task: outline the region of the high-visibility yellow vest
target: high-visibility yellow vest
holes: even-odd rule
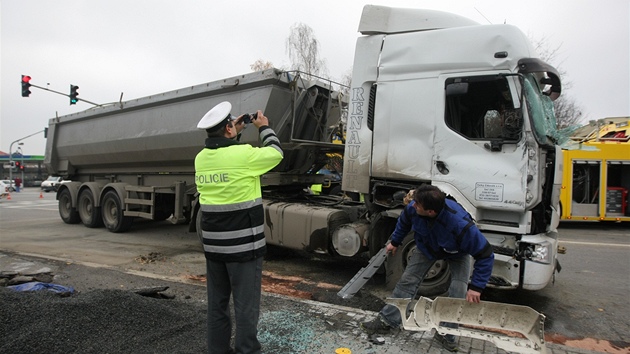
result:
[[[208,138],[204,149],[195,157],[195,178],[202,214],[201,224],[205,254],[208,259],[227,261],[247,261],[264,255],[266,247],[264,237],[264,213],[262,205],[262,195],[260,181],[260,176],[275,167],[284,157],[276,135],[269,127],[260,131],[262,147],[258,148],[247,144],[239,144],[228,138]]]

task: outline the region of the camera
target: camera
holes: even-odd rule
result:
[[[255,113],[249,114],[245,114],[243,115],[242,120],[244,124],[249,124],[254,120],[257,118],[257,112]]]

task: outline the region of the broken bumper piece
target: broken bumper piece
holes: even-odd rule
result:
[[[411,299],[387,298],[386,302],[397,307],[401,312],[403,329],[411,331],[427,331],[434,329],[441,334],[449,334],[480,339],[491,342],[500,348],[509,352],[540,354],[547,354],[544,336],[544,322],[545,316],[529,307],[484,301],[478,304],[470,303],[463,299],[438,297],[434,300],[422,297],[414,304]],[[460,324],[459,328],[440,327],[439,322],[448,322]]]

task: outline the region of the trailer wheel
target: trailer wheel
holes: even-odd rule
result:
[[[90,189],[85,189],[79,194],[78,205],[78,211],[80,218],[82,222],[86,227],[93,228],[99,227],[103,225],[100,207],[95,206],[95,201],[93,193]]]
[[[110,232],[121,233],[129,230],[133,221],[132,217],[125,217],[122,203],[116,191],[110,189],[103,197],[101,205],[102,220],[104,224]]]
[[[412,251],[416,248],[412,232],[405,237],[405,238],[394,256],[389,255],[386,264],[386,283],[387,289],[392,290],[400,278],[406,266]],[[448,291],[450,283],[450,272],[448,267],[448,263],[442,260],[437,260],[428,272],[418,291],[418,295],[423,296],[433,296],[442,294]]]
[[[59,194],[57,198],[59,202],[58,203],[58,208],[61,219],[67,224],[78,224],[81,220],[79,214],[76,209],[72,207],[72,199],[70,191],[67,189],[63,189]]]

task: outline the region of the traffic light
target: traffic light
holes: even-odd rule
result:
[[[29,89],[31,85],[30,82],[31,78],[30,76],[22,75],[21,76],[21,91],[22,97],[30,97],[28,96],[32,93],[31,92]]]
[[[16,167],[16,161],[10,161],[10,168],[12,168],[12,169]]]
[[[15,163],[15,168],[19,170],[22,170],[23,169],[22,164],[18,161],[13,162]]]
[[[70,105],[73,105],[77,103],[78,101],[78,100],[77,96],[79,95],[77,91],[79,88],[80,87],[71,84],[70,87]]]

